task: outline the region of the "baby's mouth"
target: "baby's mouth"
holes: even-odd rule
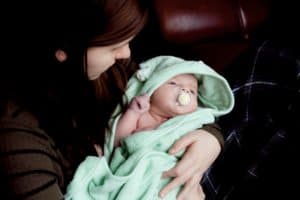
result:
[[[177,98],[177,101],[180,106],[185,106],[189,104],[191,100],[190,94],[187,92],[182,90],[182,92],[181,90]]]

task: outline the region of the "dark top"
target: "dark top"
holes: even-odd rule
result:
[[[8,104],[6,109],[3,115],[0,119],[0,159],[1,187],[2,193],[8,199],[63,199],[61,188],[65,188],[64,174],[68,167],[68,163],[63,157],[53,141],[44,131],[40,129],[38,121],[30,113],[20,109],[19,107],[13,104]]]

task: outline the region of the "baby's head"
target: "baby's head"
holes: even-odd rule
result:
[[[141,63],[140,68],[133,77],[129,81],[126,93],[126,97],[130,100],[137,95],[146,94],[150,95],[150,113],[152,109],[154,109],[167,118],[183,114],[187,114],[194,111],[203,110],[212,111],[215,116],[220,116],[228,112],[233,108],[234,102],[233,94],[229,85],[225,78],[223,77],[202,61],[188,60],[172,56],[156,56],[158,57],[151,58]],[[185,82],[190,83],[186,85],[194,85],[194,95],[191,88],[186,86]]]
[[[158,88],[157,88],[151,96],[151,108],[163,113],[171,117],[177,116],[177,115],[190,113],[196,110],[198,106],[198,82],[196,78],[193,74],[182,74],[175,76],[170,79],[164,83]]]

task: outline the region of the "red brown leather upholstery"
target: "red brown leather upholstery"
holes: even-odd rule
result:
[[[137,51],[143,50],[145,53],[145,47],[147,47],[146,53],[146,57],[161,54],[171,54],[183,57],[189,59],[201,59],[217,70],[220,71],[231,62],[248,47],[251,39],[251,35],[267,21],[269,14],[271,4],[271,0],[153,0],[153,11],[150,16],[152,21],[154,21],[154,26],[147,30],[149,34],[143,40],[148,42]],[[152,47],[152,51],[148,50]]]
[[[227,37],[230,36],[234,36],[246,39],[249,39],[249,34],[264,22],[267,18],[270,5],[270,0],[154,0],[154,7],[163,38],[171,43],[184,44]]]

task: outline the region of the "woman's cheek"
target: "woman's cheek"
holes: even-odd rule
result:
[[[91,62],[89,63],[87,72],[88,74],[88,78],[91,80],[97,79],[100,75],[111,67],[112,67],[115,62],[115,60],[111,59],[108,59],[104,60],[96,62]]]

